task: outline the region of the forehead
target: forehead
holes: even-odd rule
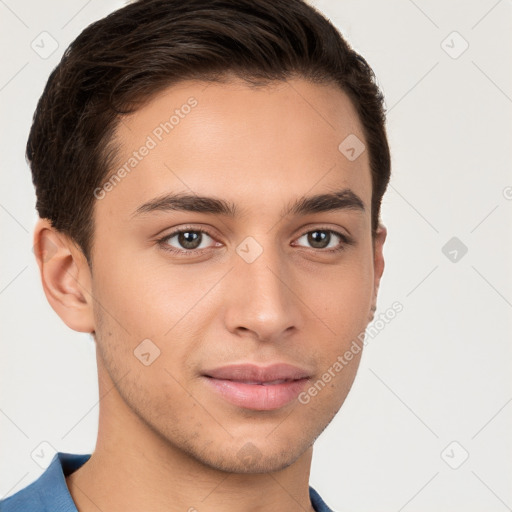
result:
[[[253,87],[240,80],[234,79],[226,83],[186,81],[160,92],[136,112],[121,119],[117,127],[114,141],[117,148],[117,158],[106,179],[108,192],[97,207],[100,212],[106,208],[127,219],[140,205],[157,196],[171,192],[220,197],[237,204],[242,202],[246,211],[275,203],[280,209],[290,198],[348,188],[355,191],[369,207],[371,184],[368,156],[364,148],[364,135],[355,109],[345,93],[335,86],[314,84],[301,79],[273,82],[268,85]],[[355,159],[345,146],[353,146],[359,155]]]

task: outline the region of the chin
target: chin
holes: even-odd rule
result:
[[[277,472],[282,470],[291,465],[299,459],[309,447],[309,445],[302,446],[296,445],[292,447],[288,446],[274,447],[269,446],[258,448],[253,442],[248,441],[242,443],[238,449],[236,447],[237,443],[234,442],[221,453],[217,451],[214,453],[207,451],[196,457],[201,463],[210,467],[213,469],[236,474],[259,474]]]
[[[214,469],[230,473],[241,474],[262,474],[278,472],[293,464],[299,456],[293,457],[283,454],[278,455],[262,455],[256,459],[252,459],[248,457],[241,459],[237,455],[233,456],[221,457],[208,463],[208,461],[202,461]]]

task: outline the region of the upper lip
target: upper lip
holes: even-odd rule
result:
[[[251,382],[251,383],[298,380],[311,377],[307,370],[285,363],[275,363],[267,366],[261,366],[254,364],[232,364],[206,371],[203,374],[208,377],[224,380],[229,380],[241,382]]]

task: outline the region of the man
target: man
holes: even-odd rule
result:
[[[341,407],[355,378],[363,344],[361,335],[373,317],[381,275],[386,230],[380,222],[380,203],[389,181],[390,163],[381,96],[367,63],[353,51],[325,18],[301,0],[140,0],[89,26],[72,44],[51,76],[38,105],[27,147],[36,190],[39,219],[33,236],[44,291],[51,306],[71,329],[92,334],[96,347],[101,402],[97,445],[91,456],[59,453],[39,480],[0,503],[1,511],[241,511],[330,511],[308,482],[313,444]],[[349,350],[354,357],[340,359]]]

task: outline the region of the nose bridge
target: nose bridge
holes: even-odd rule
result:
[[[294,284],[290,282],[292,273],[287,271],[286,261],[278,247],[273,247],[269,241],[260,244],[253,239],[242,242],[237,249],[237,259],[235,269],[231,274],[232,286],[232,297],[227,314],[227,322],[230,330],[250,330],[259,338],[269,340],[282,335],[292,327],[298,327],[300,319],[297,300],[292,291]]]

